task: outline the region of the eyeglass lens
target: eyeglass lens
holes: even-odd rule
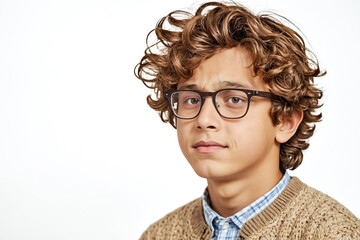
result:
[[[247,94],[243,91],[239,90],[224,90],[217,93],[215,97],[215,106],[217,110],[223,117],[230,118],[239,118],[245,115],[247,110],[248,104],[248,98]],[[201,109],[203,103],[201,102],[203,101],[199,93],[192,91],[176,91],[171,96],[171,106],[175,114],[176,115],[181,118],[190,119],[196,117],[199,113]]]

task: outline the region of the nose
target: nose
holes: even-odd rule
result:
[[[200,112],[196,119],[197,123],[197,128],[200,129],[212,129],[214,130],[219,129],[220,125],[221,116],[218,113],[214,105],[210,96],[206,96],[204,103]]]

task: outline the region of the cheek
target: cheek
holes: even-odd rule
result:
[[[177,124],[177,133],[179,145],[182,151],[184,152],[185,150],[189,140],[188,139],[191,134],[189,131],[189,127],[185,124],[184,123],[184,122],[180,120]]]
[[[259,152],[260,152],[263,147],[265,147],[266,143],[265,136],[256,132],[252,131],[250,131],[250,134],[245,134],[245,132],[237,132],[238,133],[234,136],[233,142],[234,148],[238,155],[239,154],[245,154],[250,157],[251,156],[255,155]]]
[[[274,140],[274,128],[271,124],[270,119],[267,121],[262,121],[258,120],[244,121],[240,124],[236,125],[229,130],[228,128],[229,136],[232,136],[231,142],[235,150],[239,154],[245,154],[249,156],[254,156],[263,151],[271,146]]]
[[[230,131],[229,132],[229,137],[231,136],[232,137],[231,142],[236,153],[237,154],[242,154],[246,153],[247,154],[251,153],[256,146],[257,145],[255,140],[258,139],[254,134],[255,134],[252,127],[248,126],[242,126],[237,128]]]

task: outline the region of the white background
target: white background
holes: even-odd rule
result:
[[[173,10],[192,6],[194,1],[187,0],[179,1],[157,0],[150,1],[90,0],[0,0],[0,240],[61,239],[138,239],[147,226],[170,211],[201,195],[206,184],[204,180],[197,177],[182,155],[177,144],[176,132],[171,126],[162,123],[156,113],[146,105],[145,97],[151,93],[133,74],[133,68],[143,55],[146,35],[161,17]],[[315,81],[324,91],[323,121],[319,124],[300,168],[289,174],[298,176],[303,181],[337,199],[359,217],[360,179],[359,171],[360,165],[359,149],[360,145],[359,108],[360,78],[359,70],[360,2],[356,0],[332,1],[289,1],[243,0],[243,4],[256,12],[270,9],[284,15],[297,24],[309,40],[320,61],[320,66],[329,72],[326,76]]]

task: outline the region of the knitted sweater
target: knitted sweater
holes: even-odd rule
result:
[[[285,189],[268,207],[253,218],[244,224],[240,232],[238,239],[338,239],[360,239],[360,220],[354,216],[351,212],[335,200],[324,194],[304,184],[298,178],[293,177]],[[212,234],[210,228],[204,220],[201,197],[170,213],[150,226],[141,236],[140,240],[184,240],[211,239]]]

